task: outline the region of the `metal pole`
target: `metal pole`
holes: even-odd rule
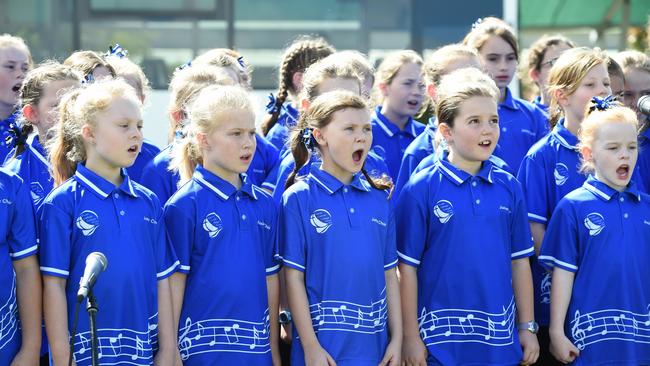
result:
[[[225,0],[225,14],[227,25],[227,47],[231,49],[235,49],[235,35],[234,20],[235,14],[234,7],[235,5],[234,0]]]
[[[81,48],[80,22],[80,17],[79,0],[72,0],[73,11],[72,22],[72,51],[80,50]]]
[[[627,37],[630,19],[630,0],[622,0],[621,33],[619,43],[619,51],[624,51],[627,47]]]

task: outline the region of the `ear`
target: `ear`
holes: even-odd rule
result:
[[[559,90],[555,90],[554,95],[560,106],[561,107],[563,107],[567,105],[568,101],[568,95],[564,89],[557,89]]]
[[[453,142],[452,129],[448,124],[444,123],[438,123],[438,131],[443,138],[447,143],[447,145],[451,145]]]
[[[81,135],[83,139],[84,140],[92,145],[95,145],[96,141],[96,139],[93,128],[90,125],[86,124],[82,127],[81,131]]]
[[[433,83],[426,85],[426,91],[429,96],[432,100],[435,100],[436,94],[436,88],[434,84]]]
[[[533,82],[537,84],[540,84],[540,75],[539,71],[534,69],[530,69],[528,73],[528,75]]]
[[[34,106],[30,104],[26,104],[22,109],[22,113],[26,120],[35,125],[38,124],[38,113],[35,107],[36,106]]]
[[[185,118],[185,114],[183,110],[182,109],[178,110],[169,112],[169,115],[173,125],[172,127],[175,129],[181,121]]]
[[[298,95],[302,89],[302,80],[304,73],[302,72],[295,72],[292,76],[292,80],[291,80],[293,87],[294,90]]]
[[[383,97],[387,96],[388,92],[388,84],[383,82],[377,84],[378,89]]]
[[[321,129],[319,128],[314,128],[312,133],[314,137],[314,138],[319,145],[326,145],[327,143],[327,141]]]
[[[208,140],[207,135],[206,133],[200,132],[196,134],[196,140],[200,150],[208,150],[208,152],[211,148],[211,146]]]
[[[304,98],[305,99],[301,99],[300,102],[301,112],[307,111],[311,104],[311,103],[308,99]]]
[[[584,161],[593,161],[593,152],[590,146],[581,146],[580,148],[580,152]]]

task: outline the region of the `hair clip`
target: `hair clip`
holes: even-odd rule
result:
[[[301,138],[302,142],[309,151],[313,150],[316,145],[316,141],[314,137],[313,136],[313,129],[308,127],[308,128],[303,129],[301,132]]]
[[[478,18],[473,24],[472,22],[471,29],[473,30],[479,27],[482,22],[483,22],[483,20],[482,18]]]
[[[179,66],[174,69],[177,71],[183,70],[192,66],[192,62],[191,60],[187,62],[186,63]]]
[[[277,100],[271,92],[268,97],[269,101],[266,106],[265,108],[267,113],[270,114],[278,113],[279,109],[277,105]]]
[[[90,84],[94,82],[95,81],[94,77],[92,73],[88,73],[90,74],[85,75],[82,81],[80,82],[83,84]]]
[[[606,96],[608,97],[602,98],[595,96],[591,99],[592,105],[591,107],[590,105],[589,111],[592,112],[595,110],[604,111],[612,107],[612,103],[616,101],[615,100],[613,96],[611,95]]]
[[[6,136],[5,141],[6,146],[8,146],[12,148],[21,145],[25,145],[27,140],[28,135],[23,133],[21,128],[15,123],[11,123],[7,131],[8,135]]]
[[[118,44],[116,43],[114,46],[110,45],[108,51],[105,55],[107,57],[113,56],[119,58],[123,58],[127,57],[129,51],[125,49]]]
[[[243,56],[241,56],[237,58],[237,60],[242,69],[246,70],[246,64],[245,64]]]

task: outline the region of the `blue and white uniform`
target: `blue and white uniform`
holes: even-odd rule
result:
[[[277,222],[278,210],[268,193],[250,183],[244,175],[241,190],[198,165],[191,180],[177,191],[166,204],[164,216],[168,236],[175,249],[180,261],[180,272],[188,275],[185,289],[179,327],[179,346],[184,365],[271,365],[269,309],[266,282],[266,276],[273,275],[279,271],[277,244]]]
[[[410,178],[415,169],[422,160],[428,156],[433,154],[435,149],[436,119],[435,117],[431,117],[423,132],[416,137],[406,148],[403,155],[398,173],[395,179],[395,186],[393,190],[393,197],[397,197],[402,188]]]
[[[373,137],[372,146],[375,153],[384,159],[389,169],[390,177],[395,181],[397,178],[403,155],[408,145],[419,135],[424,131],[425,126],[411,118],[407,122],[403,130],[402,130],[381,113],[381,106],[377,106],[372,114],[371,121]]]
[[[143,170],[140,184],[151,190],[158,198],[163,206],[178,188],[178,184],[180,180],[180,175],[178,171],[169,171],[169,165],[171,160],[171,156],[174,144],[170,144],[154,157],[154,159],[147,164]]]
[[[506,87],[506,96],[503,102],[499,103],[498,108],[500,135],[498,143],[501,149],[494,154],[501,158],[511,167],[516,170],[520,165],[523,158],[531,147],[548,133],[548,118],[544,111],[529,102],[513,97],[509,89]]]
[[[639,176],[646,186],[646,188],[650,189],[650,118],[646,117],[645,123],[648,125],[638,137],[639,143],[639,152],[637,164],[635,170],[639,172]],[[645,192],[650,193],[650,190]]]
[[[161,206],[153,193],[133,181],[123,171],[123,183],[118,187],[88,169],[82,164],[78,164],[76,173],[47,196],[41,207],[40,244],[40,264],[43,275],[67,279],[66,288],[68,327],[72,328],[79,279],[83,274],[87,255],[95,251],[102,252],[108,260],[107,268],[93,288],[100,310],[97,315],[99,350],[102,364],[151,365],[157,348],[158,324],[157,282],[171,275],[179,265],[174,252],[166,239]],[[80,315],[74,343],[76,365],[91,365],[90,339],[88,317]]]
[[[428,365],[473,365],[484,364],[517,365],[523,356],[516,328],[516,310],[512,282],[511,262],[534,254],[521,188],[513,176],[486,160],[475,177],[448,163],[446,154],[430,167],[418,173],[404,186],[397,209],[397,229],[398,254],[401,262],[417,268],[418,284],[418,304],[417,311],[420,335],[429,352]]]
[[[623,192],[619,192],[590,176],[582,187],[566,195],[559,203],[548,225],[539,259],[543,265],[550,269],[557,267],[575,274],[572,292],[565,323],[565,333],[581,352],[572,365],[650,365],[650,266],[650,196],[639,192],[633,183]]]
[[[360,174],[354,175],[351,183],[346,185],[314,164],[308,176],[288,188],[283,197],[280,219],[280,243],[284,266],[304,272],[307,295],[313,328],[320,344],[334,359],[339,366],[351,365],[376,366],[382,359],[388,342],[387,307],[385,271],[394,267],[397,262],[395,243],[395,225],[387,197],[387,192],[373,189]],[[299,336],[294,328],[291,365],[304,365],[304,355]]]
[[[273,145],[278,151],[282,152],[287,149],[287,143],[291,130],[297,123],[299,116],[298,110],[294,108],[292,104],[287,102],[280,107],[280,113],[275,124],[268,132],[265,139]]]
[[[146,165],[150,162],[159,154],[161,150],[151,142],[145,139],[143,141],[141,149],[133,164],[126,168],[127,171],[131,180],[140,183],[142,178],[143,171]]]
[[[9,131],[12,124],[16,124],[20,119],[22,115],[22,112],[20,108],[18,108],[4,120],[0,120],[0,160],[4,161],[7,156],[10,152],[12,148],[11,144],[7,144],[6,140],[10,135]]]
[[[533,104],[536,106],[546,114],[547,118],[549,117],[548,108],[550,107],[547,105],[542,103],[541,100],[541,96],[538,96],[534,99]]]
[[[0,232],[2,236],[2,254],[0,258],[0,316],[0,364],[9,365],[18,352],[21,346],[21,330],[19,320],[16,286],[16,277],[13,266],[13,262],[36,254],[38,248],[37,244],[34,213],[27,186],[20,177],[0,167]]]
[[[9,170],[20,176],[28,185],[32,201],[37,211],[46,196],[53,188],[53,179],[50,174],[50,164],[45,149],[40,143],[38,134],[35,133],[30,135],[27,139],[24,152],[14,158],[13,156],[15,149],[9,154],[5,163],[5,167]]]

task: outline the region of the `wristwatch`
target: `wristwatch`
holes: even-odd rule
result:
[[[521,323],[518,324],[518,330],[527,330],[534,334],[537,334],[539,330],[539,326],[533,319],[533,321]]]
[[[292,317],[291,312],[287,311],[288,310],[284,310],[279,313],[279,323],[283,325],[290,324],[292,320]]]

